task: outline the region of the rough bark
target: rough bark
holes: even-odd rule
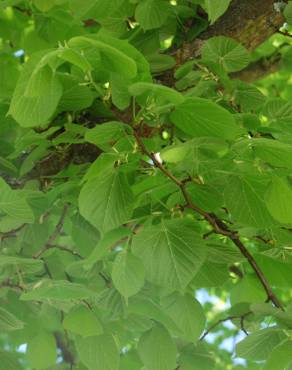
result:
[[[197,38],[193,42],[183,44],[176,52],[177,65],[180,65],[186,61],[200,55],[201,48],[205,40],[215,36],[224,36],[232,38],[236,40],[243,45],[249,50],[253,50],[267,39],[283,25],[284,21],[283,15],[276,11],[274,7],[274,0],[233,0],[227,12]]]

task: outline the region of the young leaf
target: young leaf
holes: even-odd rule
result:
[[[120,252],[116,257],[113,265],[112,276],[113,282],[116,288],[126,299],[131,296],[135,294],[143,287],[144,283],[144,279],[145,275],[144,266],[140,259],[129,252]]]
[[[147,369],[156,370],[171,370],[175,369],[176,365],[176,348],[167,330],[163,327],[157,325],[147,332],[143,334],[139,341],[138,346],[138,352],[144,364]]]

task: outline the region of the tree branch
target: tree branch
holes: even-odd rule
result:
[[[226,322],[227,321],[236,319],[240,319],[241,329],[247,336],[248,334],[244,327],[244,319],[253,312],[249,311],[241,315],[239,315],[229,316],[223,319],[221,319],[217,321],[206,330],[203,334],[200,339],[200,341],[204,340],[207,335],[215,328],[222,323]]]
[[[186,207],[201,215],[212,227],[215,233],[228,237],[238,248],[242,254],[247,260],[257,276],[263,287],[267,295],[268,301],[272,301],[276,308],[284,309],[280,301],[273,292],[271,287],[265,276],[260,268],[254,258],[241,241],[237,231],[233,231],[229,230],[228,226],[213,213],[209,213],[203,210],[194,204],[193,203],[185,187],[188,180],[186,181],[182,181],[177,178],[164,167],[157,159],[154,153],[149,152],[140,137],[137,128],[134,129],[134,134],[138,145],[143,154],[147,155],[153,162],[154,166],[158,168],[164,174],[179,187],[186,202],[185,208]]]
[[[224,15],[217,20],[214,25],[211,26],[192,42],[183,44],[175,53],[178,66],[189,60],[200,55],[202,47],[205,41],[214,36],[225,36],[234,39],[244,46],[249,50],[253,50],[267,39],[279,29],[283,25],[284,21],[283,15],[275,10],[274,5],[275,0],[233,0],[229,8]]]

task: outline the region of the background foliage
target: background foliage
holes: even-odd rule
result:
[[[206,370],[241,369],[292,370],[292,233],[292,78],[292,48],[291,44],[292,2],[227,0],[0,0],[0,291],[0,370],[86,370]]]

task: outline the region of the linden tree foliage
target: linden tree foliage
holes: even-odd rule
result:
[[[206,370],[241,369],[292,370],[292,79],[292,1],[170,0],[0,0],[0,370]]]

